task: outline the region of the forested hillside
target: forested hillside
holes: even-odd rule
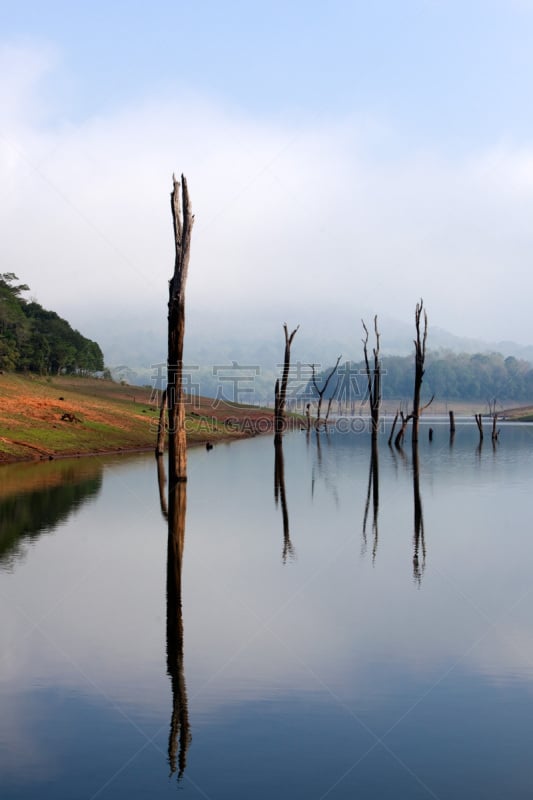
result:
[[[0,277],[0,368],[5,370],[30,371],[42,374],[90,374],[105,369],[102,351],[97,343],[86,338],[56,313],[45,309],[34,300],[28,301],[22,295],[30,289],[27,285],[18,283],[18,277],[12,273],[2,273]]]

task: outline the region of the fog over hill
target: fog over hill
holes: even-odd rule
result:
[[[326,319],[302,309],[284,320],[274,310],[258,313],[248,310],[233,314],[220,309],[208,312],[202,309],[189,309],[187,317],[185,360],[201,380],[203,394],[214,393],[224,366],[236,365],[249,368],[241,374],[254,375],[254,388],[260,400],[269,397],[283,357],[284,344],[283,323],[287,322],[289,330],[300,325],[292,346],[292,363],[315,363],[323,368],[333,364],[340,354],[344,360],[359,361],[362,357],[362,316],[370,331],[370,345],[373,343],[373,315],[367,311],[339,314],[333,324],[330,310]],[[111,318],[92,314],[82,321],[85,328],[103,347],[106,364],[113,368],[128,367],[118,372],[131,382],[148,385],[158,374],[157,365],[166,363],[166,310],[133,320],[125,311]],[[429,312],[427,346],[428,350],[447,350],[457,353],[479,353],[496,352],[533,362],[533,346],[507,341],[488,341],[458,336],[440,327],[432,325]],[[414,318],[409,322],[378,316],[382,355],[407,355],[413,352]]]

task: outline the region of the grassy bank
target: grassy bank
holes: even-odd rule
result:
[[[521,406],[523,407],[512,408],[504,410],[501,414],[503,418],[510,421],[533,422],[533,406]]]
[[[157,404],[151,397],[151,389],[115,383],[96,379],[61,376],[48,378],[0,373],[0,463],[13,461],[143,449],[154,447],[159,413]],[[272,410],[215,402],[209,398],[195,398],[187,408],[186,426],[190,444],[234,438],[242,438],[268,431],[272,420]]]

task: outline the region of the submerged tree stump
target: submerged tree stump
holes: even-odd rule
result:
[[[483,429],[482,416],[480,412],[479,414],[475,414],[475,418],[479,433],[479,436],[480,444],[482,443],[484,434],[483,433]]]

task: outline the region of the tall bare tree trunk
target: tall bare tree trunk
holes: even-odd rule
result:
[[[427,328],[427,315],[423,307],[422,299],[417,304],[415,312],[416,338],[414,341],[415,347],[415,374],[412,418],[413,422],[412,427],[412,442],[416,443],[418,440],[420,409],[420,397],[424,371],[424,366],[426,350]],[[424,330],[422,336],[420,330],[420,322],[423,311],[424,317]]]
[[[162,456],[157,456],[156,462],[157,462],[158,489],[159,491],[160,507],[163,518],[168,521],[168,506],[166,492],[165,490],[166,484],[165,465]]]
[[[492,424],[492,441],[495,442],[498,440],[499,433],[499,429],[496,428],[497,422],[497,413],[495,412],[493,413]]]
[[[453,444],[456,429],[455,422],[454,414],[453,410],[449,410],[450,432],[450,444]]]
[[[388,445],[391,446],[392,441],[394,434],[398,418],[400,412],[397,410],[393,421],[388,441]]]
[[[377,325],[377,314],[374,318],[374,328],[376,340],[376,345],[373,349],[374,364],[372,370],[370,367],[367,348],[369,334],[363,319],[362,323],[365,333],[365,338],[363,342],[364,349],[365,369],[367,377],[370,410],[371,416],[372,440],[377,442],[377,436],[379,428],[379,414],[381,402],[381,366],[379,357],[380,349],[380,336]]]
[[[480,440],[480,444],[482,443],[483,439],[483,430],[482,415],[480,412],[479,414],[475,414],[475,418],[479,433]]]
[[[173,175],[173,190],[171,194],[171,207],[174,233],[175,253],[175,262],[174,273],[169,283],[168,322],[168,333],[167,396],[169,423],[169,482],[171,490],[178,481],[187,481],[187,462],[185,416],[183,389],[183,347],[185,327],[185,290],[190,254],[191,235],[194,218],[191,212],[187,182],[182,174],[181,179],[181,193],[183,214],[180,207],[180,184]]]
[[[394,442],[396,448],[401,448],[403,443],[406,428],[409,422],[412,418],[412,414],[406,414],[400,409],[401,425],[400,429],[396,435]]]
[[[309,364],[312,370],[312,379],[313,387],[318,396],[317,413],[317,417],[315,423],[315,428],[318,432],[321,424],[327,425],[327,420],[321,420],[321,412],[323,397],[326,391],[330,381],[333,376],[337,371],[342,355],[339,355],[335,365],[329,373],[322,387],[319,389],[316,379],[316,375],[315,364]],[[339,381],[338,379],[336,387],[332,395],[332,400],[335,396],[339,385]],[[329,414],[329,407],[328,409],[328,416]]]
[[[164,455],[165,444],[166,424],[166,419],[165,419],[167,407],[167,389],[162,392],[161,400],[157,434],[157,440],[155,453],[157,457]]]
[[[287,324],[285,322],[283,326],[285,339],[284,363],[281,382],[277,379],[275,387],[275,413],[274,417],[275,443],[279,443],[283,434],[285,422],[285,413],[286,395],[290,365],[290,349],[295,335],[299,328],[299,325],[289,336]]]

